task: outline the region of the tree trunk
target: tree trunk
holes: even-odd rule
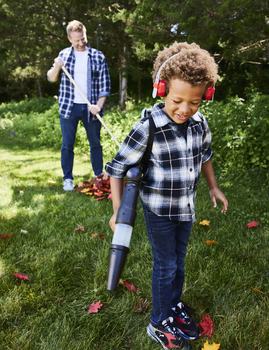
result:
[[[120,60],[119,79],[119,104],[121,109],[124,110],[126,106],[127,94],[127,82],[128,84],[127,75],[127,50],[125,45],[124,45],[122,54]]]
[[[37,77],[36,79],[36,82],[38,94],[39,97],[43,97],[41,85],[40,81]]]

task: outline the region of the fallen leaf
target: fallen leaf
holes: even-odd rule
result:
[[[91,234],[91,237],[95,239],[97,238],[101,240],[104,240],[105,236],[103,233],[97,233],[95,232]]]
[[[148,299],[143,298],[139,298],[134,305],[134,312],[139,313],[143,313],[147,312],[147,311],[149,308],[150,303],[149,303]]]
[[[98,313],[103,306],[104,305],[100,302],[102,301],[97,301],[89,305],[88,309],[88,313],[90,314],[94,313]]]
[[[199,225],[207,227],[209,227],[210,223],[210,221],[208,220],[203,220],[199,222]]]
[[[139,290],[133,283],[128,281],[129,280],[123,280],[121,279],[119,283],[120,284],[124,286],[127,290],[133,293],[135,293],[139,291]]]
[[[259,288],[253,287],[255,288],[251,288],[252,291],[257,294],[266,294]]]
[[[212,320],[210,315],[208,314],[204,314],[199,324],[198,325],[201,330],[200,335],[201,336],[206,336],[210,338],[213,335],[214,331],[214,325],[213,320]]]
[[[203,348],[201,349],[204,350],[219,350],[220,348],[220,344],[212,342],[214,343],[210,344],[209,344],[207,340],[204,344]]]
[[[204,243],[208,246],[216,245],[218,242],[215,240],[205,240]]]
[[[85,232],[85,227],[83,225],[77,224],[76,229],[75,227],[74,232],[78,233],[81,232]]]
[[[14,277],[20,280],[26,281],[30,281],[30,279],[28,275],[23,273],[13,273]]]
[[[15,234],[7,233],[5,234],[0,234],[0,239],[2,239],[3,240],[12,238],[14,235]]]
[[[259,226],[259,222],[258,222],[254,220],[250,222],[246,224],[246,225],[248,229],[257,228]]]

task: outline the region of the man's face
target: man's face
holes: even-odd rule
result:
[[[175,123],[180,124],[184,123],[197,112],[203,96],[206,87],[205,84],[195,86],[185,81],[176,78],[169,81],[169,91],[166,97],[164,98],[165,104],[164,110]]]
[[[80,31],[72,31],[68,36],[68,38],[73,48],[77,51],[85,51],[87,43],[87,37],[85,32],[84,31],[78,32]]]

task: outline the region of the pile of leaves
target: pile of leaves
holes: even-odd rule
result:
[[[108,178],[100,177],[102,178],[95,177],[88,181],[80,182],[76,188],[74,189],[78,192],[91,196],[97,200],[101,200],[109,198],[110,199],[111,190],[110,187],[110,180],[108,176]]]

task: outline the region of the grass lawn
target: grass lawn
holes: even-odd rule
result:
[[[2,145],[0,149],[1,176],[0,187],[0,233],[12,233],[14,237],[0,241],[0,350],[8,350],[130,350],[152,350],[161,348],[148,338],[145,331],[149,318],[151,294],[151,257],[140,207],[126,267],[122,277],[132,282],[139,288],[139,293],[131,293],[121,285],[113,295],[106,291],[106,284],[109,249],[112,236],[108,224],[112,205],[108,200],[99,202],[83,194],[63,192],[59,159],[60,153],[52,150],[25,149]],[[242,177],[235,173],[219,182],[230,202],[230,209],[226,216],[211,207],[205,183],[201,182],[198,192],[197,217],[190,242],[186,266],[187,270],[184,300],[194,308],[198,321],[204,313],[210,314],[215,323],[215,332],[210,342],[220,343],[223,350],[269,350],[269,235],[268,184],[264,183],[263,173],[250,172]],[[76,180],[89,178],[88,156],[78,156],[74,165]],[[98,314],[87,314],[88,305],[99,299],[104,305]],[[30,275],[30,282],[17,282],[13,276],[14,271]],[[260,226],[255,229],[247,229],[245,224],[252,220],[259,220]],[[201,349],[206,338],[193,343],[193,350]],[[210,227],[202,227],[199,222],[205,219],[210,220]],[[205,240],[216,240],[217,244],[211,246],[205,245]],[[83,225],[86,232],[75,232],[77,225]]]

